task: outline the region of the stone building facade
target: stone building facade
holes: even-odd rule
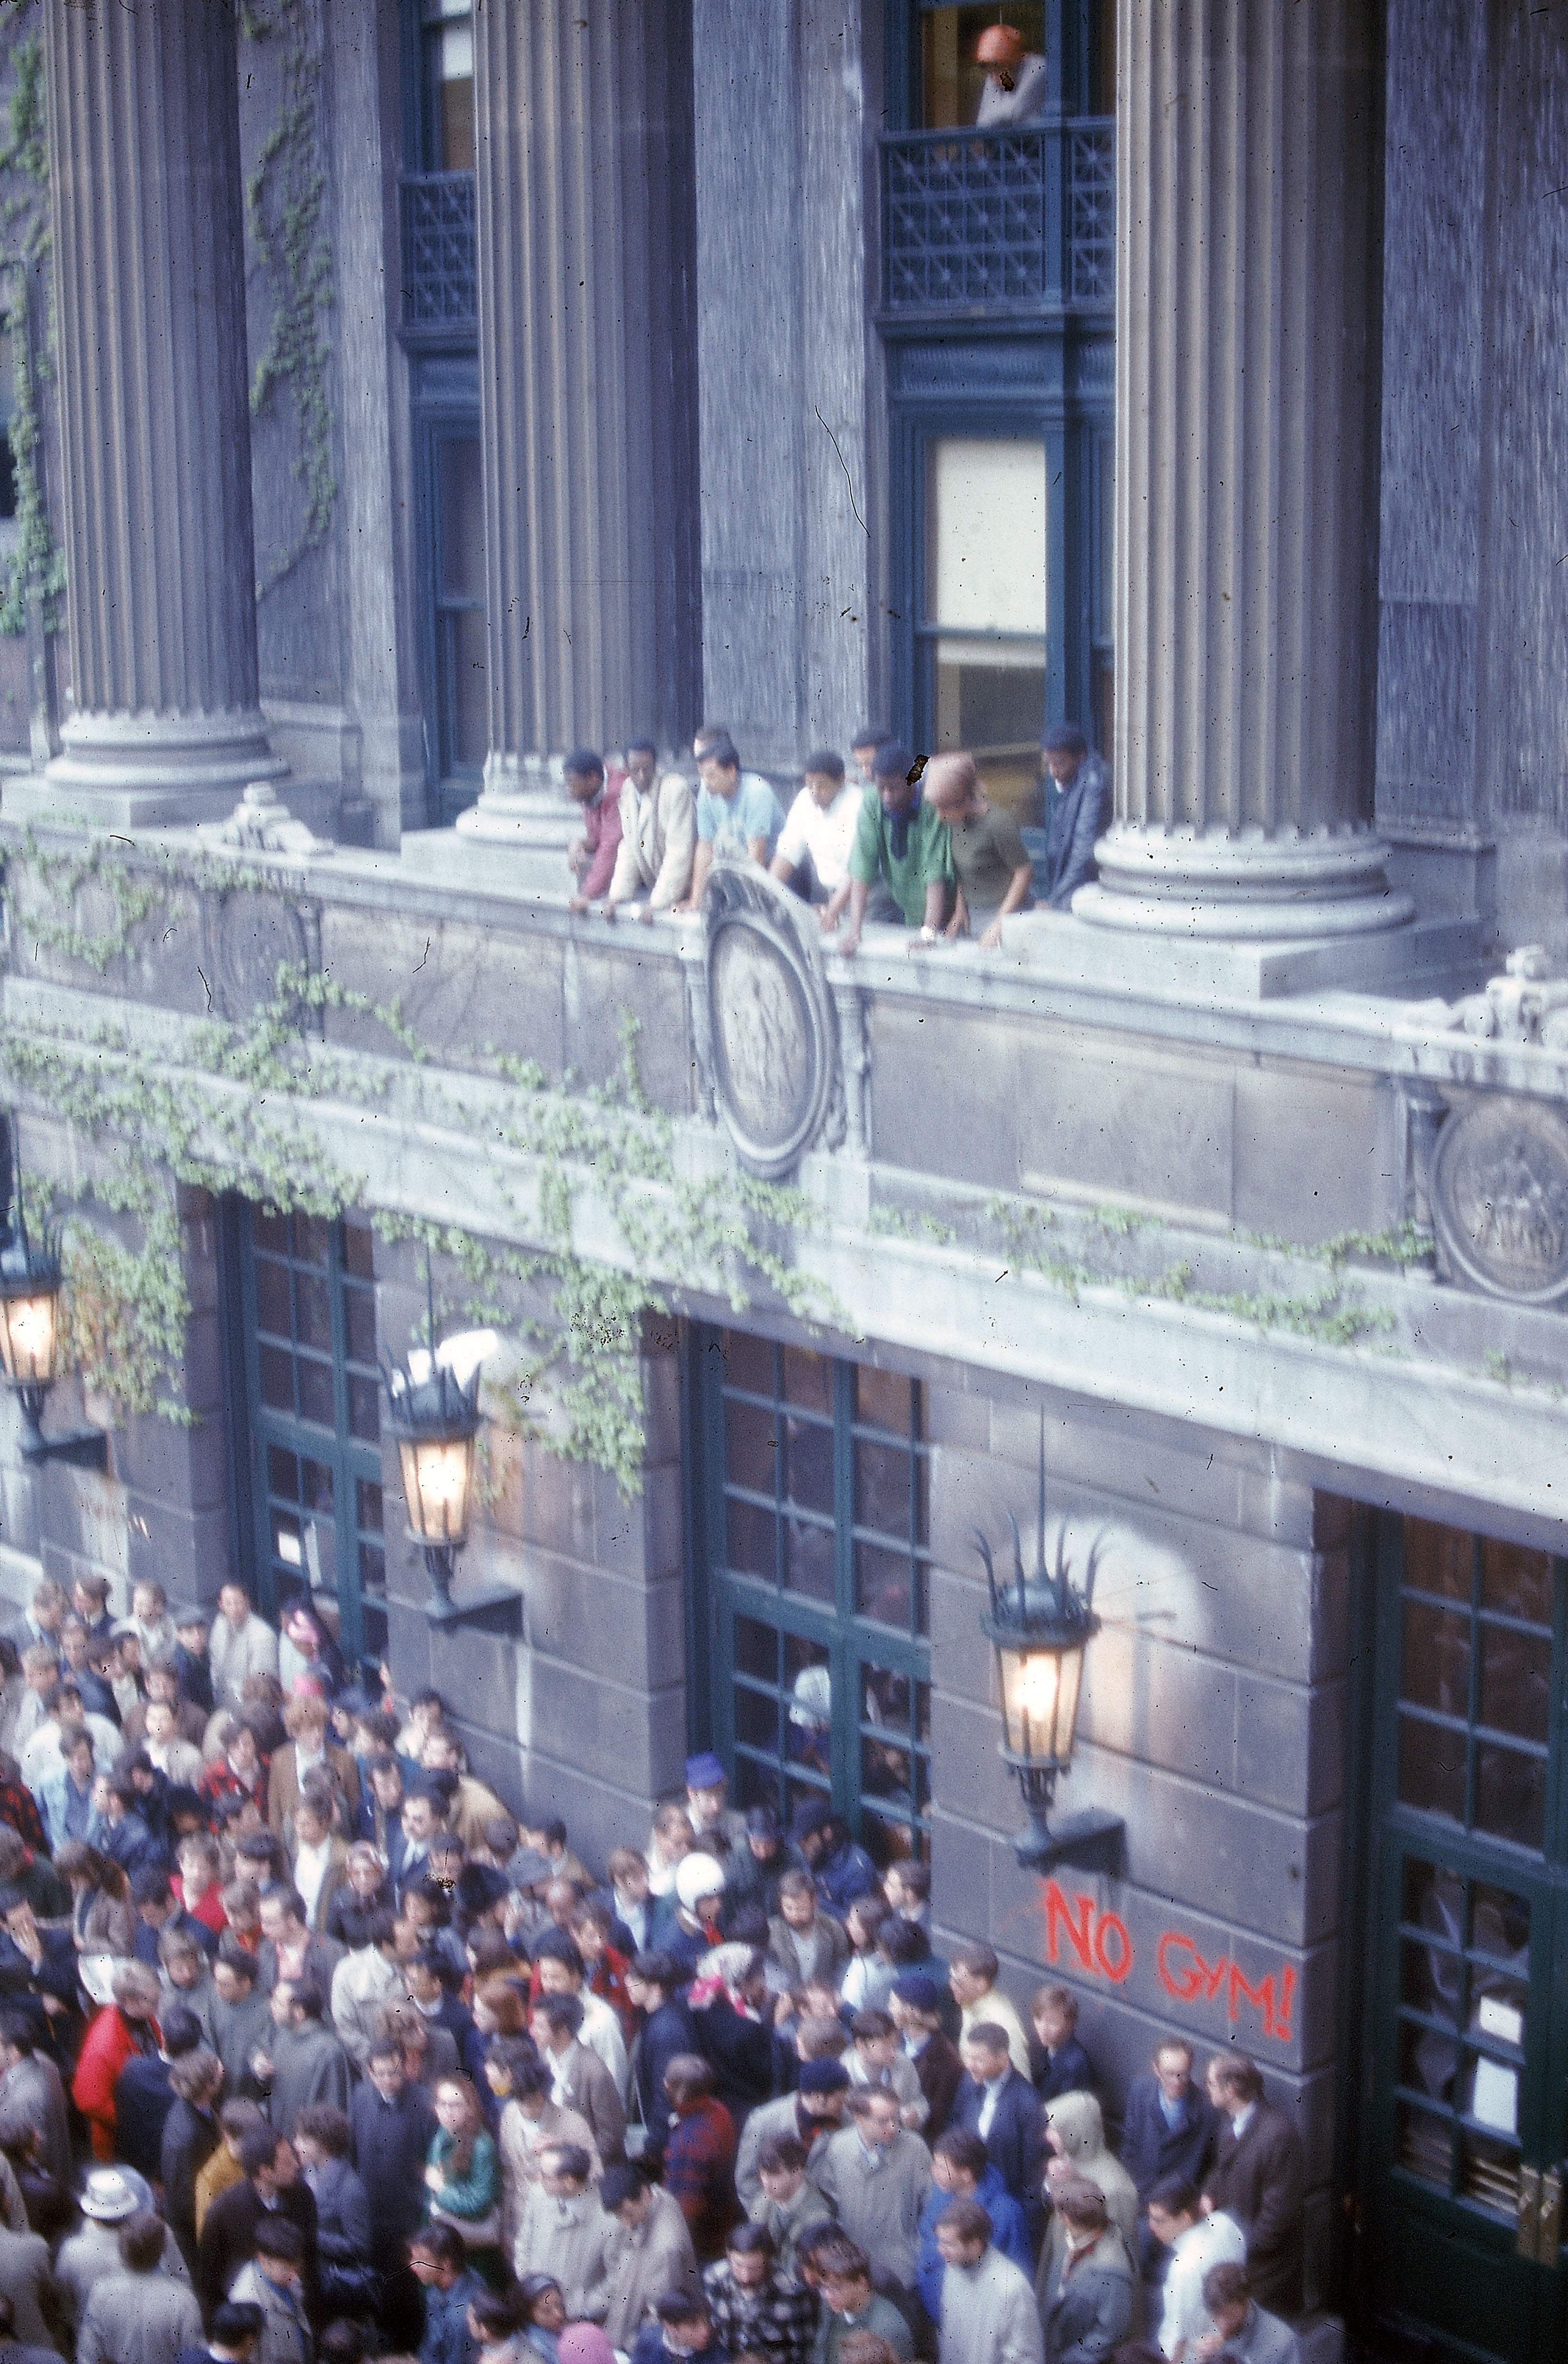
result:
[[[717,1746],[743,1799],[827,1792],[873,1849],[929,1857],[939,1937],[988,1936],[1020,1999],[1049,1971],[1074,1988],[1112,2114],[1160,2033],[1252,2051],[1308,2145],[1311,2300],[1373,2339],[1521,2363],[1560,2352],[1568,1937],[1568,1567],[1559,1554],[1568,1210],[1558,608],[1551,481],[1564,396],[1551,369],[1568,34],[1527,7],[1172,0],[1023,9],[1051,61],[1048,116],[1018,139],[962,133],[968,9],[605,0],[277,7],[261,35],[192,0],[117,16],[44,6],[59,341],[58,485],[73,702],[0,797],[9,895],[4,1052],[28,1175],[72,1223],[87,1366],[46,1409],[107,1432],[104,1470],[4,1453],[5,1583],[90,1564],[205,1600],[237,1569],[268,1603],[308,1585],[356,1649],[453,1700],[475,1765],[512,1801],[562,1812],[589,1857],[642,1829],[693,1745]],[[561,754],[650,729],[673,761],[706,714],[781,784],[871,714],[926,749],[965,727],[1011,794],[1023,712],[1084,715],[1115,759],[1117,817],[1080,905],[929,962],[876,934],[847,963],[769,891],[721,866],[703,914],[643,931],[568,913]],[[1020,1869],[976,1534],[1031,1552],[1042,1455],[1048,1536],[1098,1580],[1068,1805],[1124,1820],[1118,1869]],[[450,1616],[428,1603],[376,1373],[423,1336],[428,1286],[446,1327],[497,1318],[484,1489]],[[1015,527],[1037,611],[965,607],[951,572]],[[147,1401],[150,1243],[178,1279],[172,1420]],[[1039,478],[1038,536],[1005,505]]]

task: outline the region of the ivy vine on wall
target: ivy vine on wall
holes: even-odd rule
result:
[[[49,171],[43,48],[39,35],[28,31],[21,11],[0,13],[0,83],[9,84],[0,148],[0,325],[9,341],[12,369],[12,414],[7,430],[13,471],[17,542],[0,572],[0,635],[20,636],[27,629],[29,603],[39,601],[44,630],[59,630],[59,599],[65,586],[64,556],[53,536],[42,497],[39,462],[44,382],[52,375],[54,349],[51,252],[48,203]],[[30,289],[47,290],[47,303],[30,300]]]
[[[267,11],[247,6],[241,23],[247,39],[278,47],[279,109],[245,184],[246,225],[256,265],[267,277],[272,306],[266,342],[255,366],[250,391],[251,415],[260,418],[285,396],[292,408],[298,444],[291,467],[303,490],[304,514],[299,531],[261,574],[256,597],[262,599],[327,538],[339,488],[332,464],[334,421],[328,383],[331,349],[327,324],[333,299],[333,250],[320,225],[327,181],[319,134],[322,67],[317,31],[307,0],[274,0]]]

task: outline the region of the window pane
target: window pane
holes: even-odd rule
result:
[[[856,1416],[861,1423],[881,1427],[901,1437],[909,1435],[912,1384],[902,1375],[862,1366],[856,1370]]]
[[[333,1382],[330,1364],[309,1359],[301,1355],[296,1362],[299,1389],[299,1411],[302,1418],[330,1429],[335,1423]]]
[[[1039,740],[1045,719],[1045,672],[1043,655],[1018,643],[985,643],[940,639],[935,642],[933,709],[938,750],[965,749],[974,754],[984,772],[987,796],[1025,823],[1032,821],[1039,801]]]
[[[1482,1543],[1482,1601],[1485,1608],[1550,1628],[1553,1621],[1555,1586],[1550,1556],[1488,1538]]]
[[[289,1500],[297,1500],[299,1481],[298,1464],[295,1455],[275,1445],[269,1445],[267,1455],[267,1483],[269,1492]]]
[[[356,1482],[356,1507],[357,1523],[361,1529],[381,1533],[384,1524],[384,1500],[382,1486],[361,1478]]]
[[[910,1456],[906,1448],[873,1444],[859,1438],[854,1454],[856,1489],[855,1515],[857,1523],[894,1537],[907,1538],[911,1531]]]
[[[1469,1714],[1471,1622],[1468,1615],[1435,1608],[1424,1602],[1407,1599],[1403,1605],[1403,1639],[1400,1697],[1464,1720]]]
[[[440,35],[435,67],[438,79],[439,128],[441,170],[473,170],[475,160],[473,32],[469,28],[450,28]]]
[[[358,1547],[359,1579],[361,1596],[384,1596],[385,1591],[385,1567],[384,1552],[381,1545],[361,1539]]]
[[[771,1342],[748,1333],[730,1331],[722,1334],[722,1357],[726,1385],[756,1394],[772,1397],[773,1390],[773,1348]]]
[[[861,1614],[907,1632],[911,1626],[911,1562],[907,1553],[898,1554],[858,1543],[855,1551],[856,1578],[856,1606]]]
[[[333,1345],[328,1283],[325,1277],[300,1274],[295,1277],[295,1296],[298,1342],[329,1355]]]
[[[729,1481],[773,1499],[776,1492],[776,1447],[773,1415],[770,1411],[745,1402],[728,1401],[726,1405],[726,1473]]]
[[[772,1513],[730,1499],[726,1505],[728,1564],[736,1570],[762,1578],[770,1584],[777,1582],[775,1521]]]
[[[790,1403],[830,1416],[833,1411],[833,1366],[828,1358],[798,1347],[785,1346],[783,1355],[783,1393]]]
[[[788,1754],[793,1763],[828,1777],[831,1771],[832,1684],[824,1647],[788,1634],[784,1638],[784,1673],[790,1699],[788,1713]]]
[[[1043,637],[1047,629],[1045,450],[1041,439],[933,438],[928,460],[927,621],[956,629]]]
[[[303,1486],[302,1500],[308,1510],[330,1514],[334,1507],[334,1482],[331,1469],[318,1461],[307,1458],[301,1465]]]
[[[296,1214],[294,1219],[295,1228],[295,1253],[296,1260],[324,1270],[328,1266],[329,1226],[324,1218]]]
[[[1409,1589],[1438,1594],[1468,1606],[1472,1599],[1473,1554],[1473,1538],[1466,1533],[1408,1517],[1404,1522],[1404,1583]]]
[[[253,1207],[250,1212],[251,1238],[255,1249],[286,1256],[290,1247],[289,1217]]]
[[[484,552],[481,448],[478,437],[445,437],[437,447],[438,492],[441,553],[441,591],[445,597],[484,603]]]
[[[738,1615],[733,1619],[732,1642],[735,1670],[773,1685],[778,1678],[778,1638],[775,1629],[752,1619]]]
[[[288,1273],[286,1266],[258,1256],[254,1264],[258,1328],[285,1340],[291,1337],[291,1312]]]
[[[346,1273],[359,1278],[369,1280],[373,1278],[373,1233],[368,1225],[346,1221],[343,1232],[343,1266]]]
[[[1402,2102],[1397,2109],[1396,2160],[1401,2170],[1445,2191],[1450,2188],[1451,2169],[1451,2121]]]
[[[776,1699],[737,1685],[734,1701],[736,1740],[740,1743],[768,1754],[777,1754],[779,1747],[779,1712]]]
[[[446,619],[447,634],[445,642],[451,734],[450,759],[452,765],[471,769],[483,767],[488,743],[487,651],[485,618],[483,608],[454,609]]]
[[[348,1384],[350,1433],[361,1442],[374,1443],[379,1440],[379,1384],[375,1380],[350,1373]]]
[[[784,1580],[787,1589],[830,1605],[836,1600],[837,1544],[833,1527],[796,1519],[784,1522],[785,1561]]]
[[[1476,1752],[1475,1828],[1534,1850],[1540,1850],[1543,1841],[1546,1774],[1546,1759],[1482,1743]]]
[[[263,1403],[270,1408],[292,1413],[295,1410],[292,1355],[285,1349],[262,1344],[260,1352],[261,1388]]]
[[[784,1424],[786,1453],[785,1485],[790,1502],[831,1518],[834,1513],[834,1440],[832,1428],[786,1415]]]
[[[1398,1795],[1402,1803],[1463,1822],[1465,1799],[1465,1741],[1462,1734],[1450,1733],[1411,1718],[1400,1717]]]
[[[350,1360],[373,1366],[376,1359],[375,1300],[373,1291],[368,1288],[350,1288],[344,1290],[346,1349]]]
[[[1477,1635],[1481,1653],[1480,1720],[1486,1727],[1545,1745],[1548,1735],[1552,1648],[1550,1634],[1536,1636],[1483,1624]]]

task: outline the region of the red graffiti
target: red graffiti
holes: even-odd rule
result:
[[[1262,2035],[1284,2045],[1292,2041],[1292,2015],[1296,1987],[1296,1970],[1284,1962],[1253,1983],[1239,1964],[1226,1954],[1211,1964],[1186,1933],[1169,1928],[1161,1935],[1156,1946],[1156,1968],[1162,1987],[1175,2001],[1189,2004],[1199,2000],[1212,2003],[1223,1994],[1229,2019],[1233,2025],[1240,2019],[1243,2002],[1258,2014]],[[1094,1895],[1079,1892],[1070,1898],[1052,1879],[1042,1882],[1046,1958],[1051,1967],[1060,1965],[1119,1986],[1129,1978],[1135,1964],[1135,1949],[1127,1925],[1116,1912],[1097,1911]]]
[[[1284,2044],[1291,2040],[1291,2015],[1296,1986],[1296,1972],[1289,1965],[1282,1964],[1276,1976],[1272,1970],[1254,1985],[1236,1962],[1226,1956],[1209,1965],[1189,1935],[1173,1930],[1162,1934],[1157,1948],[1156,1966],[1162,1985],[1178,2002],[1213,2001],[1223,1987],[1227,1992],[1227,2016],[1233,2024],[1239,2020],[1243,1999],[1259,2013],[1264,2035]]]

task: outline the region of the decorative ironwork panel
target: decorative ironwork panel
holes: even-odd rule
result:
[[[1069,269],[1065,275],[1071,305],[1086,308],[1111,306],[1115,292],[1115,154],[1113,125],[1099,123],[1072,128],[1069,134]]]
[[[406,328],[458,327],[473,324],[476,318],[476,214],[475,176],[471,170],[407,176],[402,183],[403,312]]]
[[[1092,123],[1023,127],[996,131],[937,131],[890,137],[882,142],[884,207],[884,305],[888,311],[974,314],[1037,310],[1059,302],[1073,309],[1108,306],[1114,291],[1114,125],[1097,119]]]

